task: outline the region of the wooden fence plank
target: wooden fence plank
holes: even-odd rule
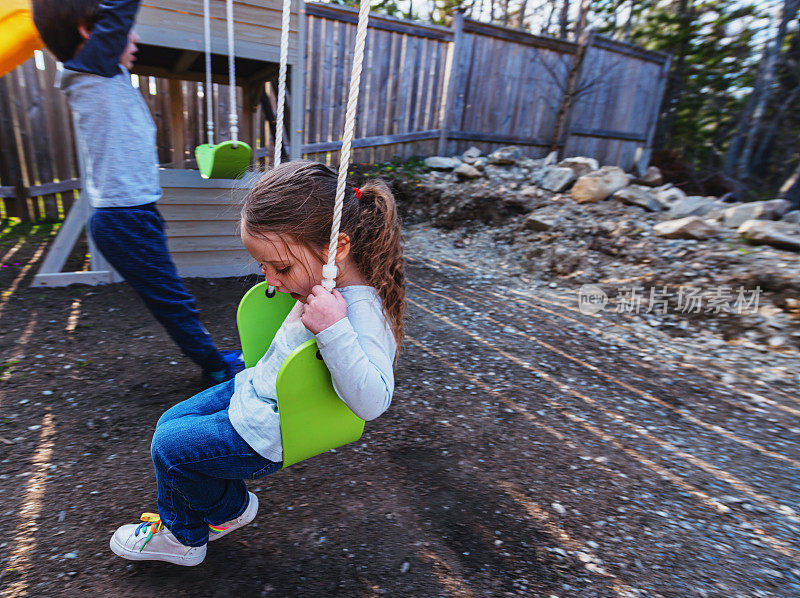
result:
[[[74,134],[71,117],[65,94],[54,87],[57,70],[57,65],[54,59],[45,51],[42,55],[44,62],[44,70],[39,72],[39,84],[45,97],[45,106],[44,111],[47,118],[47,124],[57,180],[62,181],[76,180],[80,175],[78,171],[75,155]],[[59,192],[60,205],[60,218],[65,217],[74,202],[75,194],[72,188]]]
[[[322,22],[323,26],[322,50],[320,54],[321,64],[320,90],[321,94],[319,100],[318,110],[320,111],[320,118],[319,133],[322,139],[330,139],[332,127],[331,108],[332,101],[335,91],[331,84],[333,73],[334,27],[334,21],[328,20]]]
[[[10,95],[10,77],[2,77],[0,81],[0,181],[7,187],[12,187],[16,190],[13,199],[9,198],[4,199],[5,212],[8,217],[16,217],[29,220],[27,205],[27,196],[20,166],[11,112],[12,101]]]
[[[22,69],[27,97],[28,117],[30,123],[35,161],[35,180],[31,180],[29,184],[54,180],[53,157],[50,150],[52,145],[50,130],[48,131],[45,99],[41,91],[40,80],[37,75],[39,68],[35,61],[28,61],[23,65]],[[59,214],[56,194],[51,193],[42,193],[39,203],[42,207],[44,218],[53,221],[58,220]]]
[[[6,78],[10,79],[12,92],[13,108],[12,112],[15,123],[15,132],[17,136],[17,154],[20,158],[20,164],[23,180],[26,187],[31,185],[35,180],[35,162],[34,145],[35,141],[31,139],[31,126],[27,106],[27,96],[24,92],[24,76],[23,69],[18,68],[11,72]],[[37,198],[28,198],[27,205],[31,219],[35,221],[44,218],[44,213]]]

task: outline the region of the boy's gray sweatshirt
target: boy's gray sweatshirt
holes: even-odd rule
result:
[[[120,64],[118,74],[112,77],[64,69],[57,84],[66,92],[73,117],[77,148],[80,156],[84,188],[93,207],[128,207],[151,203],[161,198],[156,143],[156,128],[149,110],[140,93],[131,83],[130,73]]]

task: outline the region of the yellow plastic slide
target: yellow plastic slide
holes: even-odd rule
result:
[[[33,23],[30,0],[1,0],[0,5],[0,78],[7,73],[30,58],[35,50],[42,48],[43,44]]]

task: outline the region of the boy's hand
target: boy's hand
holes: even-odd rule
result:
[[[347,311],[347,302],[337,289],[330,292],[320,285],[315,285],[312,289],[312,293],[307,297],[303,314],[301,319],[306,328],[314,334],[318,334],[340,320],[346,317]]]

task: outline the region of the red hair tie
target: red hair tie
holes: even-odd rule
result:
[[[354,191],[358,200],[362,199],[361,198],[361,192],[360,188],[354,187]]]

